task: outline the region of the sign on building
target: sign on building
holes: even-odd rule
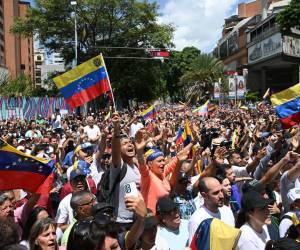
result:
[[[300,39],[298,38],[293,37],[289,36],[284,36],[283,39],[283,53],[289,56],[298,57],[300,57]]]
[[[277,33],[259,42],[248,48],[248,63],[251,64],[255,63],[274,55],[282,52],[282,40],[281,33]]]

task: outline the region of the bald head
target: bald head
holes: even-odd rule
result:
[[[215,189],[216,187],[220,186],[220,183],[216,178],[212,177],[205,177],[201,179],[199,183],[199,187],[200,193],[204,192],[207,193],[211,190]]]
[[[199,183],[199,189],[201,194],[204,199],[204,204],[206,208],[215,213],[218,211],[218,207],[222,207],[223,205],[224,196],[223,193],[222,186],[219,181],[215,178],[211,177],[206,177],[202,179],[201,179]]]

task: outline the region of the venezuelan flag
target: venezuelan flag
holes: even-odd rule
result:
[[[190,244],[190,248],[193,250],[217,250],[221,249],[228,250],[235,249],[239,238],[241,233],[240,230],[228,225],[220,220],[216,218],[208,218],[201,222],[195,233],[193,238]]]
[[[155,106],[153,105],[151,106],[147,109],[142,112],[141,115],[145,121],[149,119],[151,119],[155,117],[156,115],[156,113]]]
[[[102,94],[107,92],[111,92],[111,89],[103,58],[101,54],[81,64],[75,68],[53,79],[58,88],[62,94],[66,101],[72,109],[78,106],[80,106]]]
[[[300,121],[300,83],[297,84],[289,88],[278,93],[274,94],[271,96],[271,100],[272,104],[276,111],[277,115],[279,118],[283,128],[286,129],[298,124]]]
[[[175,140],[175,144],[177,145],[181,145],[179,144],[183,143],[183,139],[182,134],[183,136],[184,129],[180,128],[179,129],[177,133],[176,139]]]
[[[204,115],[204,116],[208,114],[208,105],[209,101],[210,100],[206,101],[206,103],[199,107],[191,111],[194,112],[192,113],[198,112],[199,115]]]
[[[25,189],[32,192],[43,193],[49,194],[53,179],[53,167],[49,166],[49,161],[36,157],[28,155],[20,151],[8,144],[2,140],[0,140],[0,190],[21,189]],[[46,192],[45,187],[47,190]]]
[[[209,102],[208,105],[208,113],[215,111],[217,107],[214,103]]]
[[[182,138],[184,146],[187,146],[193,139],[191,128],[190,128],[188,120],[186,120],[183,133],[182,136]]]

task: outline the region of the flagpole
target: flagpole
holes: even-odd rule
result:
[[[103,57],[102,53],[100,53],[101,58],[102,56],[105,71],[106,73],[108,82],[110,87],[112,98],[113,103],[114,111],[116,111],[116,107],[115,102],[113,91],[112,89],[110,80],[109,75],[107,71],[107,70],[104,58]]]

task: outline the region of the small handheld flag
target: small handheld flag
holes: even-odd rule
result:
[[[112,91],[109,80],[103,57],[99,55],[81,64],[75,68],[61,75],[54,78],[53,80],[68,104],[72,109],[76,107],[81,106],[91,100],[92,100],[102,94],[107,93],[112,97]]]
[[[156,115],[156,113],[155,106],[153,105],[151,106],[147,109],[142,112],[141,112],[140,116],[141,115],[145,121],[149,119],[153,119]]]

